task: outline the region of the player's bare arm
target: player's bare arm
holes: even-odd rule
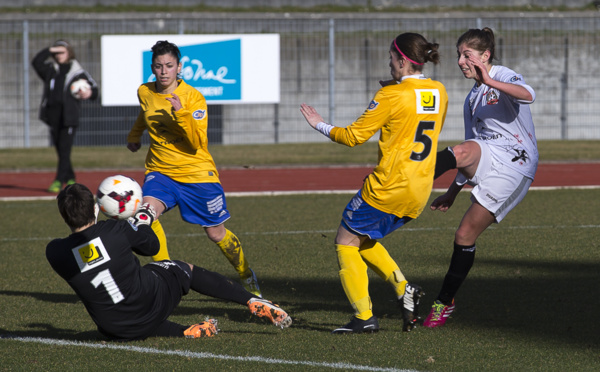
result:
[[[485,84],[519,100],[523,101],[532,102],[533,98],[531,94],[527,89],[520,85],[498,81],[490,78],[490,84]]]
[[[489,76],[487,68],[481,60],[471,55],[469,57],[467,62],[477,71],[477,78],[476,80],[490,87],[498,90],[519,100],[528,101],[532,101],[533,98],[530,92],[522,86],[515,84],[507,83],[495,80]]]

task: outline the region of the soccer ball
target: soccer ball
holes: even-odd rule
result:
[[[133,216],[142,205],[142,191],[140,185],[132,178],[122,175],[116,175],[105,178],[99,185],[96,195],[98,205],[103,214],[110,218],[119,219],[126,219]]]
[[[74,98],[79,99],[81,99],[81,92],[91,90],[91,87],[88,81],[84,79],[79,79],[71,84],[70,89],[71,94]]]

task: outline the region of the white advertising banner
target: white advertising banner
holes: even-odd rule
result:
[[[102,35],[101,40],[101,94],[103,106],[138,106],[137,89],[141,84],[156,80],[150,69],[151,61],[151,48],[158,40],[167,40],[177,45],[180,49],[182,67],[181,76],[187,83],[200,91],[205,97],[208,104],[231,104],[278,103],[280,99],[280,47],[278,34],[228,34],[223,35]]]

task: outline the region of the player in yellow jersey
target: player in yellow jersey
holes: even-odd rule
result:
[[[138,88],[138,97],[141,109],[137,119],[127,138],[129,151],[136,152],[141,148],[141,138],[144,131],[148,131],[150,138],[150,146],[145,160],[146,173],[143,189],[143,207],[136,215],[136,219],[145,219],[150,215],[157,217],[178,205],[183,220],[203,227],[209,239],[216,243],[238,273],[241,281],[245,288],[256,296],[262,297],[255,274],[250,268],[242,250],[241,243],[235,234],[225,228],[224,222],[231,217],[226,206],[225,196],[213,158],[208,151],[207,126],[207,104],[201,93],[177,77],[182,67],[180,51],[176,45],[167,41],[158,41],[152,48],[152,69],[157,81],[143,84]],[[153,229],[161,242],[161,249],[153,259],[160,260],[169,258],[164,230],[156,218],[154,218]]]
[[[404,33],[394,38],[389,51],[392,80],[385,82],[362,115],[352,124],[344,128],[328,125],[313,107],[302,103],[301,112],[311,126],[335,142],[352,147],[363,143],[380,131],[378,164],[373,171],[365,180],[363,186],[345,208],[335,241],[342,285],[355,313],[351,321],[343,327],[335,329],[332,333],[358,333],[379,331],[379,324],[373,313],[368,288],[367,267],[371,268],[392,286],[402,309],[404,331],[410,331],[416,326],[418,318],[418,304],[423,292],[420,286],[408,282],[388,252],[378,240],[420,215],[428,200],[432,188],[438,138],[446,116],[448,100],[445,88],[441,83],[425,77],[422,73],[423,66],[426,62],[439,63],[438,44],[428,42],[423,36],[413,33]]]

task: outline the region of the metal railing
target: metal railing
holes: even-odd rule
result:
[[[598,14],[502,14],[485,17],[453,16],[442,14],[332,15],[307,15],[205,14],[113,16],[88,14],[72,19],[58,17],[0,20],[1,76],[4,89],[0,91],[1,129],[0,148],[49,146],[48,128],[37,119],[43,84],[29,65],[35,52],[61,38],[71,41],[81,64],[97,79],[102,94],[100,37],[109,34],[175,34],[278,33],[280,37],[281,101],[277,104],[209,106],[209,135],[211,143],[234,144],[282,143],[324,141],[323,137],[309,128],[299,113],[299,105],[304,102],[314,105],[333,125],[346,126],[359,116],[379,87],[378,80],[389,78],[388,51],[391,40],[401,32],[417,32],[440,44],[442,63],[437,66],[427,66],[424,71],[426,75],[442,82],[449,93],[449,111],[441,139],[459,141],[462,137],[462,104],[474,81],[464,79],[456,66],[456,40],[466,29],[487,26],[496,33],[498,62],[522,74],[537,93],[537,100],[532,106],[538,139],[600,139],[598,120],[600,115],[600,21]],[[138,107],[102,107],[99,101],[83,103],[81,122],[76,139],[77,146],[121,146],[138,113]]]

